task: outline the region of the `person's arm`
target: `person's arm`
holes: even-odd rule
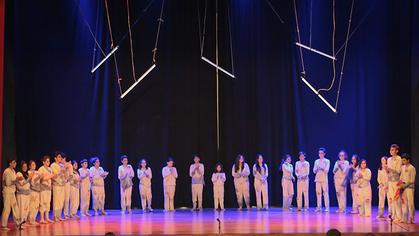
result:
[[[173,168],[173,172],[172,175],[175,176],[173,177],[177,179],[178,177],[177,169],[174,167]]]
[[[327,160],[326,163],[326,165],[324,169],[325,173],[328,174],[330,167],[330,160]]]
[[[215,173],[213,173],[211,179],[211,180],[214,184],[217,180],[217,174]]]
[[[265,165],[265,175],[264,176],[265,180],[268,178],[269,174],[268,168],[267,164],[263,164]]]
[[[337,160],[334,165],[333,172],[332,170],[333,174],[337,174],[336,173],[339,169],[339,165]]]
[[[295,163],[296,168],[295,169],[295,174],[297,178],[300,178],[300,172],[299,174],[301,167],[298,161]]]
[[[313,171],[314,174],[317,174],[318,164],[318,160],[316,160],[314,164]]]
[[[119,166],[118,169],[118,178],[120,181],[124,180],[127,176],[126,172],[124,175],[123,167],[121,166]]]
[[[261,175],[260,174],[257,170],[256,168],[256,164],[254,164],[252,170],[253,168],[253,177],[254,175],[255,179],[259,179],[260,180],[261,179]]]
[[[193,163],[192,165],[190,165],[189,172],[190,178],[191,176],[192,178],[195,171],[195,167]]]
[[[225,173],[221,173],[221,178],[222,182],[225,182],[226,181],[226,177]]]
[[[244,170],[243,170],[242,174],[244,177],[248,177],[250,174],[250,170],[248,165],[247,164],[246,162],[244,165]]]
[[[236,178],[240,177],[240,175],[239,174],[235,172],[235,165],[234,164],[232,168],[232,172],[231,172],[233,177]]]
[[[200,174],[203,176],[205,172],[205,169],[203,164],[200,164],[199,169]]]
[[[303,177],[308,177],[310,173],[310,164],[311,163],[307,162],[307,168],[305,173]]]
[[[148,178],[152,179],[152,171],[150,167],[148,167],[146,171],[148,175]]]
[[[366,181],[370,181],[371,179],[372,174],[370,170],[368,169],[366,169],[366,173],[361,177]]]

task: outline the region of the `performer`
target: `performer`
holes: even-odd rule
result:
[[[371,181],[371,173],[370,169],[368,169],[366,160],[364,158],[360,163],[360,168],[357,172],[356,174],[358,189],[358,196],[360,207],[360,216],[370,217],[371,215],[371,200],[372,202],[371,195],[372,195],[371,190],[370,179]]]
[[[224,211],[224,184],[226,180],[226,178],[225,174],[223,170],[223,167],[221,163],[217,163],[215,167],[215,170],[213,174],[211,179],[213,183],[214,201],[214,209],[216,210],[220,209],[220,210]]]
[[[137,171],[137,176],[139,180],[139,189],[141,200],[142,208],[143,212],[152,212],[153,210],[151,206],[152,202],[152,191],[151,187],[152,171],[150,167],[149,168],[147,162],[145,159],[141,159]]]
[[[358,189],[356,182],[357,178],[356,177],[356,172],[358,171],[359,167],[359,158],[357,154],[353,154],[351,158],[351,163],[348,170],[348,173],[346,177],[346,182],[350,182],[351,193],[352,199],[352,209],[351,214],[358,214],[359,212],[359,205],[357,197],[358,195],[357,191]]]
[[[107,214],[104,209],[105,201],[105,192],[104,179],[108,176],[109,172],[105,171],[104,171],[102,167],[100,167],[100,161],[98,157],[95,157],[91,158],[91,164],[93,165],[90,169],[90,176],[92,183],[93,206],[93,208],[96,216],[100,215],[98,213],[99,209],[101,211],[101,215],[107,215]]]
[[[200,161],[200,157],[196,154],[193,159],[194,160],[194,164],[190,165],[189,174],[192,179],[191,187],[192,191],[192,202],[193,206],[192,211],[199,210],[197,211],[202,211],[202,197],[204,182],[204,166]]]
[[[300,151],[299,156],[299,161],[296,162],[295,173],[297,177],[297,211],[301,211],[302,209],[303,203],[302,205],[303,196],[304,194],[304,211],[307,211],[309,208],[309,181],[310,165],[308,161],[305,161],[305,153]]]
[[[72,160],[74,161],[71,161],[72,165],[72,170],[71,179],[69,180],[70,186],[70,198],[69,202],[70,208],[70,218],[79,218],[78,214],[77,216],[77,211],[79,207],[80,203],[80,177],[79,173],[77,169],[78,168],[78,164],[76,160]]]
[[[250,200],[249,185],[249,181],[248,177],[250,174],[250,170],[248,164],[246,163],[243,155],[239,154],[236,158],[235,163],[232,168],[232,175],[234,179],[234,183],[236,194],[237,199],[239,207],[238,210],[242,210],[243,204],[243,197],[245,202],[248,211],[249,209],[250,211]]]
[[[83,159],[80,161],[80,165],[82,166],[79,170],[80,178],[81,182],[80,187],[80,204],[81,204],[80,208],[80,212],[81,216],[91,216],[88,211],[89,209],[90,202],[90,198],[91,192],[90,194],[91,188],[90,171],[88,168],[88,163],[87,159]]]
[[[16,190],[17,188],[16,194],[17,202],[19,210],[19,217],[21,221],[25,221],[28,219],[29,209],[29,201],[31,192],[30,185],[31,179],[32,181],[33,174],[29,175],[28,171],[28,167],[26,161],[21,161],[20,164],[19,168],[20,170],[16,175],[17,178],[20,179],[16,184]]]
[[[29,224],[33,225],[37,225],[36,218],[37,215],[40,207],[40,203],[41,181],[41,177],[39,173],[36,169],[36,165],[35,161],[31,160],[27,163],[29,163],[29,172],[28,170],[29,175],[32,175],[32,178],[30,182],[30,187],[31,191],[29,205],[29,214],[28,221],[29,219]]]
[[[347,182],[346,181],[345,182],[347,173],[349,166],[349,162],[345,159],[347,159],[347,153],[343,150],[341,150],[338,155],[338,159],[335,163],[333,170],[334,176],[334,181],[337,199],[339,208],[338,208],[336,212],[339,213],[345,213],[346,211]]]
[[[291,155],[287,154],[283,157],[280,169],[283,173],[282,179],[283,197],[283,209],[286,211],[291,210],[291,206],[294,193],[293,181],[294,182],[295,181],[295,177],[293,175],[293,167],[291,163],[292,160]]]
[[[66,154],[62,154],[63,160],[61,165],[63,166],[65,170],[64,175],[64,200],[63,209],[65,219],[69,219],[70,217],[70,190],[71,192],[70,179],[71,181],[73,171],[71,161],[67,160],[67,158]]]
[[[52,173],[52,171],[50,167],[50,157],[46,155],[42,158],[43,167],[42,165],[38,170],[39,175],[40,173],[41,179],[41,183],[40,204],[40,223],[43,224],[49,223],[53,223],[53,221],[49,219],[49,214],[51,199],[51,191],[52,179],[58,175]]]
[[[266,163],[265,163],[262,155],[261,154],[257,154],[256,162],[253,166],[254,185],[256,196],[257,204],[257,208],[258,210],[263,209],[268,210],[269,206],[268,188],[268,184],[267,180],[268,176],[268,167]]]
[[[132,166],[128,164],[128,156],[124,155],[120,157],[122,165],[119,166],[118,171],[118,177],[120,181],[121,206],[121,210],[123,214],[127,210],[130,215],[131,213],[131,206],[132,188],[133,184],[132,179],[134,176],[134,172]]]
[[[60,152],[55,152],[54,156],[55,162],[51,164],[51,170],[55,177],[52,179],[53,195],[53,202],[54,220],[57,222],[66,220],[61,217],[64,205],[65,195],[65,178],[66,170],[64,166],[63,161],[62,153]]]
[[[330,166],[330,161],[326,158],[325,157],[326,153],[326,149],[324,148],[319,148],[318,154],[320,158],[316,160],[314,164],[313,171],[315,175],[316,173],[315,180],[316,185],[317,205],[316,212],[320,212],[322,208],[322,192],[323,194],[325,206],[325,212],[329,212],[329,195],[328,174]]]
[[[174,168],[174,163],[173,158],[169,157],[167,160],[167,164],[162,170],[163,181],[164,193],[164,206],[165,212],[174,211],[174,201],[176,186],[176,180],[178,176],[177,170],[175,166]]]
[[[387,197],[388,187],[388,174],[387,161],[387,157],[385,156],[381,158],[381,161],[377,176],[377,180],[379,185],[378,187],[379,191],[379,205],[378,214],[377,218],[384,218],[384,212],[386,198],[387,200],[387,204],[389,203],[388,196]]]
[[[388,165],[387,170],[388,168],[388,175],[389,187],[388,191],[389,207],[389,214],[395,222],[401,221],[401,205],[400,198],[394,199],[398,187],[397,185],[400,179],[401,169],[402,163],[401,158],[398,154],[399,150],[399,146],[396,144],[392,144],[390,147],[390,153],[391,157],[387,160]]]
[[[16,189],[16,182],[22,180],[22,177],[17,177],[14,169],[16,168],[16,161],[13,159],[7,160],[8,166],[3,173],[2,179],[3,185],[3,191],[2,189],[3,196],[3,200],[2,223],[2,231],[8,231],[7,225],[9,216],[11,210],[12,212],[14,221],[17,226],[20,223],[19,208],[17,204],[15,195]]]
[[[411,163],[411,157],[407,154],[403,154],[401,158],[403,164],[400,179],[400,186],[402,193],[402,201],[401,199],[402,207],[402,223],[414,224],[415,218],[415,212],[414,197],[415,183],[416,171],[415,167]]]

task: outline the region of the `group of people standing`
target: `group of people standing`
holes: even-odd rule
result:
[[[11,210],[17,227],[24,221],[34,225],[38,224],[36,217],[40,213],[40,223],[44,224],[62,221],[72,218],[79,218],[77,211],[79,207],[81,216],[90,216],[89,211],[90,198],[92,193],[94,215],[107,215],[104,209],[105,199],[105,178],[110,174],[101,167],[99,158],[94,157],[89,160],[92,167],[88,168],[88,160],[68,161],[65,153],[55,152],[54,161],[50,166],[50,156],[42,157],[42,166],[37,170],[35,161],[21,162],[19,166],[19,172],[15,173],[16,160],[12,159],[8,161],[8,166],[3,174],[3,195],[2,230],[8,230],[7,223]],[[394,144],[390,148],[390,158],[382,157],[377,177],[379,193],[379,207],[378,218],[384,218],[384,210],[386,198],[388,203],[388,213],[394,221],[413,224],[415,211],[414,203],[415,171],[409,155],[403,154],[400,158],[398,145]],[[341,150],[333,167],[334,183],[338,205],[338,213],[346,212],[347,189],[349,184],[352,194],[352,213],[357,213],[361,216],[371,217],[371,203],[372,197],[371,182],[372,174],[365,159],[360,159],[355,153],[348,162],[348,154]],[[243,155],[238,155],[231,169],[239,210],[250,207],[249,175],[253,174],[257,205],[257,209],[269,210],[268,185],[269,168],[262,155],[258,154],[251,171]],[[294,182],[297,182],[297,211],[306,211],[309,207],[309,177],[311,168],[304,152],[299,152],[294,172],[291,155],[285,155],[280,166],[282,173],[283,210],[290,210],[294,194]],[[314,163],[313,171],[315,179],[317,203],[316,212],[330,211],[328,178],[330,167],[330,160],[326,158],[326,148],[318,148],[318,158]],[[120,182],[121,208],[123,213],[131,213],[131,201],[134,173],[133,167],[128,162],[128,156],[123,155],[118,170],[118,178]],[[195,155],[189,169],[192,193],[192,210],[202,211],[202,201],[205,169],[199,156]],[[178,175],[173,159],[169,158],[162,170],[164,199],[164,208],[165,212],[174,211],[174,200]],[[152,170],[143,158],[139,163],[137,171],[142,210],[146,212],[151,212],[152,193],[151,188]],[[222,163],[217,163],[211,177],[213,185],[214,205],[215,210],[224,210],[224,185],[226,178]],[[51,195],[53,200],[53,221],[49,217]],[[323,201],[325,208],[321,208]],[[81,168],[77,168],[80,162]]]

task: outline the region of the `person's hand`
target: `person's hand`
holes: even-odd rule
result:
[[[20,181],[24,179],[23,176],[17,176],[16,179],[18,181]]]
[[[32,179],[34,175],[34,171],[33,173],[32,171],[28,173],[29,177],[29,179]]]

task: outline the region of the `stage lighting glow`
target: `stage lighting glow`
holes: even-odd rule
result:
[[[214,63],[208,59],[202,56],[201,59],[213,66],[224,73],[232,78],[235,78],[235,76],[221,67]]]
[[[336,58],[335,57],[322,52],[310,47],[300,43],[296,42],[295,44],[300,47],[304,48],[313,52],[321,55],[331,59],[335,61],[336,61]]]
[[[111,52],[107,54],[105,58],[100,61],[91,71],[91,73],[94,73],[106,60],[116,52],[119,48],[119,46],[116,46]]]
[[[317,91],[305,78],[301,76],[302,81],[319,97],[334,113],[337,113],[336,109]]]
[[[153,64],[141,77],[126,90],[120,97],[122,100],[135,86],[151,72],[156,66],[156,64]]]

